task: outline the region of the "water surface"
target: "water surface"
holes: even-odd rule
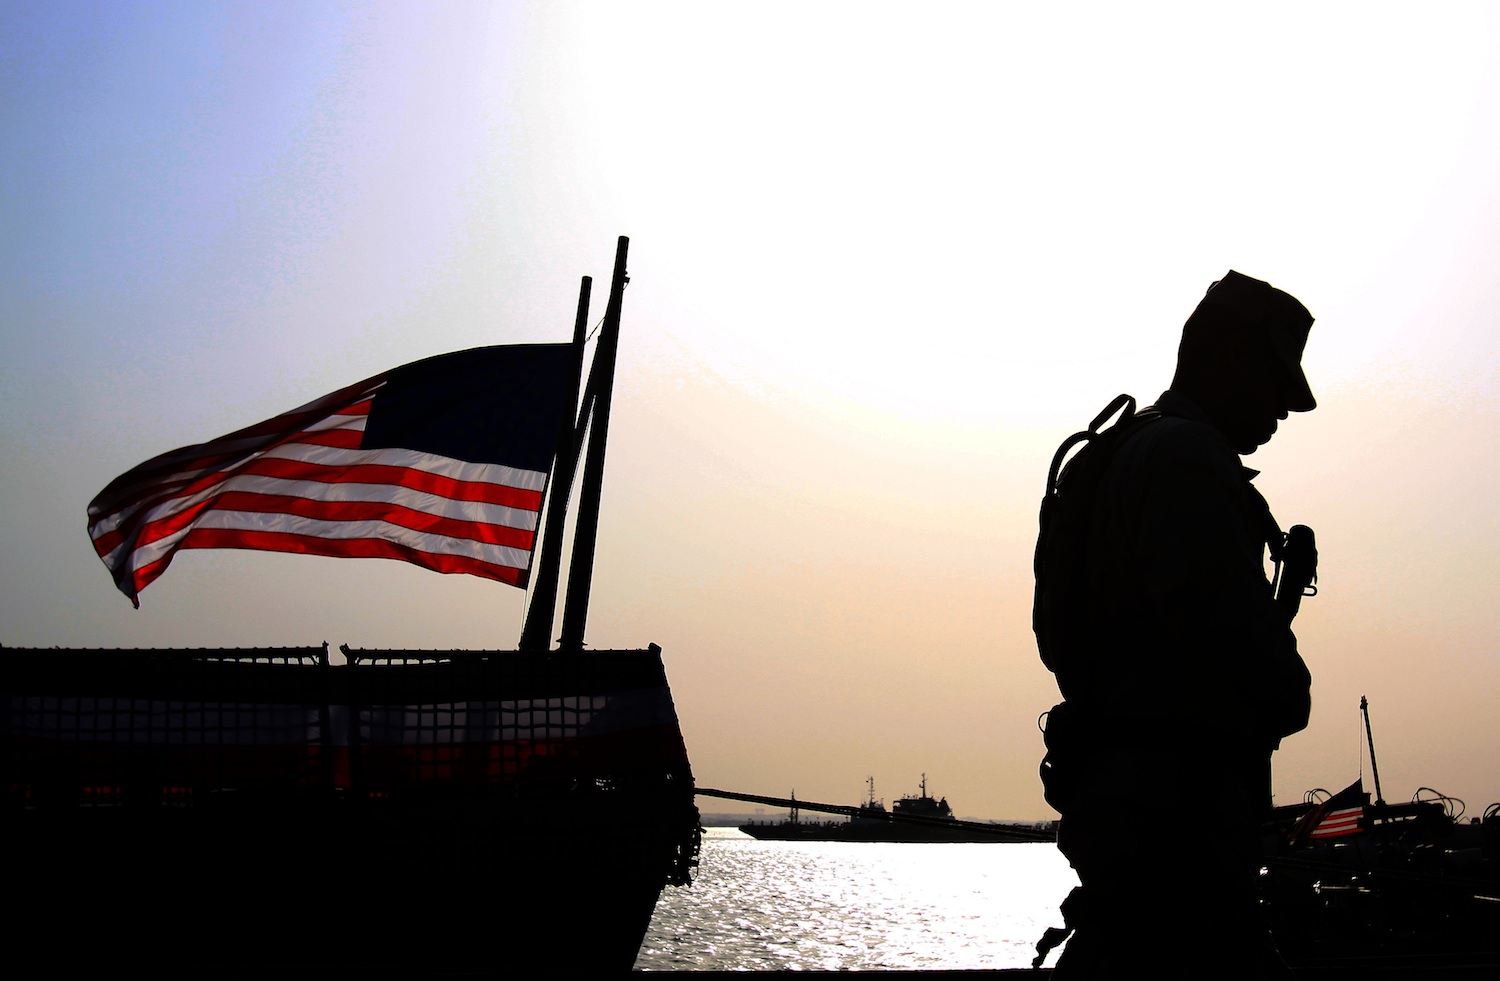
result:
[[[1034,944],[1047,926],[1062,925],[1057,905],[1078,880],[1053,844],[798,842],[757,841],[733,828],[709,828],[705,834],[700,867],[691,887],[664,890],[635,966],[641,970],[873,970],[1028,968],[1035,953]]]

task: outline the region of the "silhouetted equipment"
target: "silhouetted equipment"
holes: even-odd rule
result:
[[[1108,646],[1109,639],[1095,636],[1096,624],[1084,612],[1089,609],[1088,542],[1104,481],[1119,446],[1133,433],[1163,417],[1155,408],[1136,412],[1136,399],[1124,393],[1112,400],[1084,429],[1065,440],[1053,456],[1039,513],[1039,532],[1034,558],[1033,627],[1041,660],[1056,676],[1064,700],[1039,718],[1047,750],[1038,770],[1049,805],[1062,811],[1078,771],[1077,763],[1093,737],[1073,702],[1089,699],[1087,658]]]
[[[1360,702],[1360,707],[1365,729],[1371,764],[1372,776],[1375,785],[1376,799],[1376,804],[1382,807],[1385,803],[1381,788],[1373,738],[1373,733],[1370,723],[1368,708],[1368,699],[1362,694]]]
[[[1338,795],[1314,790],[1303,804],[1278,806],[1265,826],[1266,868],[1261,877],[1262,902],[1283,955],[1301,974],[1334,977],[1377,975],[1395,977],[1491,978],[1500,970],[1500,804],[1491,804],[1479,819],[1464,821],[1464,802],[1421,787],[1409,802],[1388,804],[1380,793],[1378,777],[1374,804],[1357,782]],[[1361,696],[1360,708],[1375,770],[1367,700]]]
[[[1277,572],[1273,586],[1277,603],[1285,612],[1289,622],[1298,614],[1302,598],[1316,595],[1317,553],[1313,529],[1304,525],[1293,525],[1286,534],[1285,539],[1278,550],[1272,541],[1273,558],[1277,560]]]
[[[583,650],[588,589],[569,588],[565,650],[547,651],[556,567],[519,651],[376,651],[341,648],[347,663],[332,665],[326,648],[149,650],[0,649],[0,830],[12,849],[11,960],[31,973],[123,974],[133,968],[188,972],[377,969],[413,976],[450,972],[630,970],[663,885],[687,883],[701,835],[690,769],[659,650]],[[592,439],[602,443],[605,427],[592,413],[608,401],[628,240],[620,238],[606,332],[574,432],[555,463],[543,550],[556,553],[575,453],[592,418]],[[582,496],[587,516],[574,538],[595,535],[603,455],[591,447]],[[569,582],[591,574],[592,558],[575,550]],[[581,343],[589,289],[585,279],[575,337]]]
[[[1032,620],[1042,662],[1056,675],[1065,698],[1076,689],[1078,667],[1067,662],[1068,655],[1093,649],[1097,639],[1087,635],[1092,628],[1088,617],[1080,615],[1087,601],[1086,548],[1095,502],[1115,452],[1127,437],[1162,416],[1155,408],[1136,412],[1136,399],[1123,393],[1110,402],[1091,422],[1087,429],[1065,439],[1053,457],[1039,514],[1039,535],[1034,557],[1035,591]]]

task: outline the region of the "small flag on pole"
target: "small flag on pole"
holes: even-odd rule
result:
[[[89,535],[120,590],[138,607],[139,592],[163,573],[179,548],[240,548],[343,557],[391,557],[440,572],[476,575],[524,587],[527,583],[537,524],[567,397],[575,354],[571,344],[484,347],[443,355],[399,367],[227,436],[153,457],[110,483],[88,506]]]
[[[1317,840],[1358,834],[1365,830],[1360,826],[1364,812],[1365,798],[1361,779],[1316,806],[1299,820],[1289,836],[1289,843],[1294,844],[1304,840]]]

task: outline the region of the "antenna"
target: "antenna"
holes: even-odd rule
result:
[[[1375,784],[1376,806],[1384,806],[1385,803],[1381,789],[1371,727],[1369,718],[1367,698],[1362,694],[1360,705],[1366,733],[1370,756],[1372,775]]]

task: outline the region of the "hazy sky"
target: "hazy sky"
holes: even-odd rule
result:
[[[154,454],[243,427],[399,363],[479,344],[568,339],[580,275],[595,276],[598,316],[618,234],[633,239],[588,642],[597,647],[661,645],[700,785],[852,804],[872,774],[886,799],[915,790],[921,774],[965,816],[1043,818],[1035,718],[1057,699],[1029,631],[1036,510],[1052,450],[1120,391],[1150,402],[1169,381],[1180,325],[1208,284],[1232,267],[1295,293],[1317,316],[1304,364],[1320,405],[1248,460],[1279,519],[1318,530],[1322,594],[1304,605],[1297,632],[1315,678],[1313,723],[1277,756],[1278,803],[1360,774],[1359,695],[1369,695],[1386,798],[1403,801],[1422,786],[1465,799],[1472,816],[1500,797],[1499,521],[1500,442],[1500,6],[1488,3],[1104,4],[38,2],[0,1],[0,643],[12,646],[349,644],[370,647],[513,647],[526,598],[520,590],[398,564],[226,551],[184,552],[133,611],[89,547],[84,506],[111,478]]]

